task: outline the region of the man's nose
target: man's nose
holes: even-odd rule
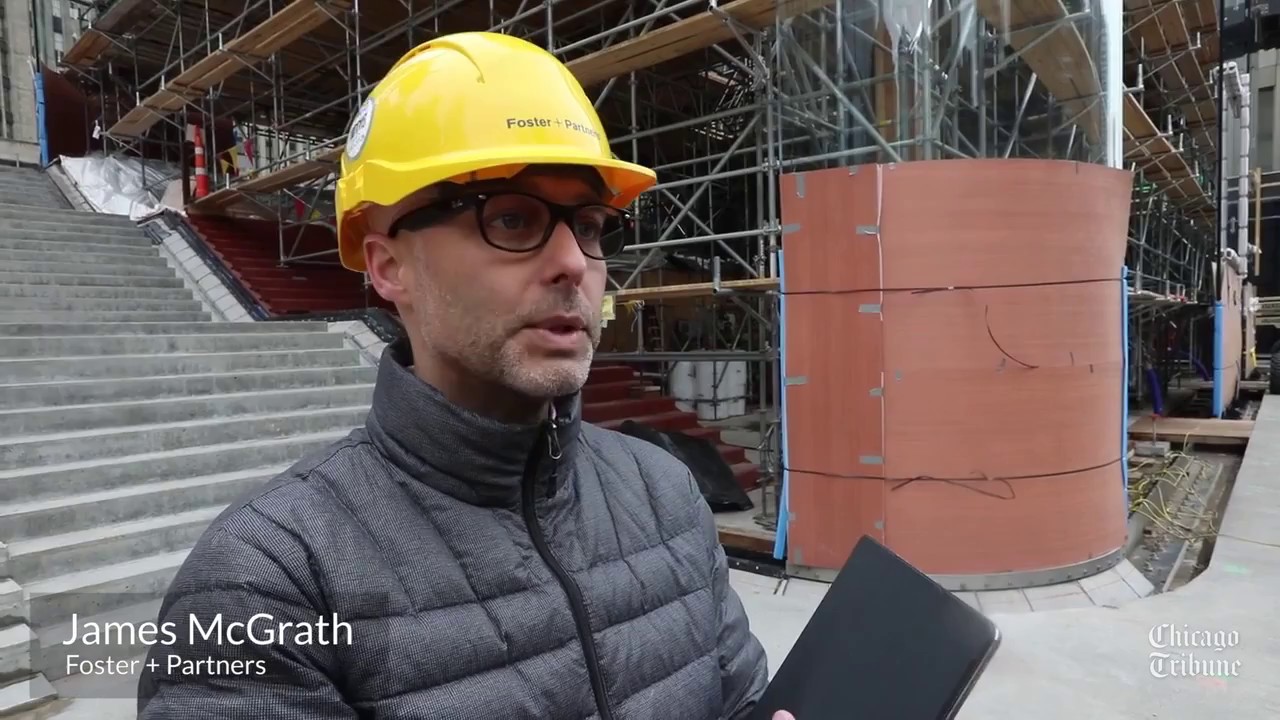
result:
[[[576,285],[582,281],[588,265],[588,259],[583,252],[574,233],[564,221],[558,221],[553,229],[552,234],[543,250],[541,259],[546,269],[547,281],[553,283],[566,282]]]

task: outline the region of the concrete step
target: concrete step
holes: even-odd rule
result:
[[[48,285],[58,287],[158,287],[179,288],[184,287],[183,281],[175,275],[142,277],[121,275],[105,275],[91,273],[45,273],[13,272],[0,268],[0,284]],[[5,318],[0,318],[6,322],[14,322]]]
[[[170,278],[175,277],[173,269],[167,266],[151,266],[128,262],[83,262],[78,260],[42,259],[30,261],[14,261],[4,263],[3,267],[9,272],[36,274],[63,274],[135,277],[161,277]],[[63,255],[57,258],[69,258],[74,257]]]
[[[56,212],[69,207],[51,196],[28,192],[12,193],[0,192],[0,204],[9,207],[34,209],[49,212]]]
[[[138,225],[126,216],[91,212],[69,209],[58,209],[57,217],[67,228],[104,227],[119,227],[138,228]],[[0,203],[0,227],[10,220],[25,220],[48,221],[50,216],[46,210],[17,206],[6,206]]]
[[[65,199],[55,195],[51,190],[20,188],[6,188],[0,184],[0,204],[28,207],[45,208],[55,210],[69,207]]]
[[[0,193],[21,195],[26,194],[47,195],[60,200],[65,200],[60,192],[52,182],[45,178],[16,178],[0,177]]]
[[[84,642],[83,629],[88,622],[100,627],[142,628],[144,623],[157,622],[162,600],[155,598],[86,617],[77,616],[78,626],[69,621],[41,628],[38,632],[40,650],[37,665],[49,679],[56,681],[80,673],[81,662],[103,660],[119,661],[136,658],[143,662],[150,647],[135,633],[113,638],[113,642],[105,643]],[[96,675],[92,678],[104,686],[117,685],[122,679],[109,676]],[[110,697],[105,690],[97,694],[76,693],[75,697]]]
[[[344,337],[336,333],[305,332],[301,333],[194,334],[190,335],[94,335],[80,336],[8,337],[0,336],[0,358],[65,357],[105,357],[115,355],[151,355],[265,351],[329,349],[343,348]]]
[[[161,597],[189,552],[185,549],[55,577],[33,583],[26,587],[30,595],[31,624],[39,633],[43,628],[69,621],[73,615],[90,616],[138,604]]]
[[[0,536],[12,538],[11,543],[91,530],[115,523],[136,521],[211,507],[223,508],[238,497],[266,483],[279,472],[279,468],[255,469],[177,480],[169,480],[110,490],[9,505],[0,510]],[[30,589],[30,583],[20,580],[24,588]],[[94,565],[74,567],[75,572]]]
[[[0,508],[8,504],[132,486],[150,482],[158,478],[187,478],[295,462],[308,453],[319,451],[344,437],[351,431],[342,429],[284,437],[274,437],[220,445],[210,445],[101,460],[91,460],[0,472]]]
[[[117,426],[131,426],[185,422],[198,419],[209,419],[367,405],[371,404],[373,385],[333,386],[144,400],[130,403],[112,403],[54,406],[38,408],[0,410],[0,437],[72,432]]]
[[[118,563],[143,557],[192,547],[200,535],[226,506],[220,504],[161,516],[104,524],[88,529],[17,541],[10,544],[10,572],[19,582],[24,584],[97,566]],[[288,466],[278,466],[274,469],[255,471],[258,475],[269,479]]]
[[[52,183],[48,176],[38,169],[10,166],[0,166],[0,186],[25,183],[41,183],[52,186]]]
[[[28,674],[34,670],[33,655],[36,650],[36,635],[29,626],[24,623],[19,622],[5,627],[0,627],[0,678],[12,677]]]
[[[0,298],[58,298],[68,300],[90,298],[127,300],[131,299],[146,300],[193,300],[193,294],[189,289],[172,287],[164,288],[133,287],[67,286],[14,284],[8,285],[0,284]],[[6,337],[0,332],[0,338]]]
[[[100,263],[119,265],[169,267],[168,263],[154,250],[149,253],[95,253],[63,250],[55,243],[44,243],[45,247],[34,250],[16,250],[0,248],[0,262],[6,265],[10,262],[74,262],[95,264]],[[109,245],[96,247],[111,249]],[[67,244],[77,246],[80,244]]]
[[[101,232],[102,228],[76,228],[74,229],[21,229],[6,233],[0,230],[0,237],[11,240],[35,241],[54,246],[65,244],[103,244],[121,247],[155,247],[150,239],[136,231],[122,232]]]
[[[26,616],[26,598],[22,587],[13,580],[8,578],[0,578],[0,618],[4,618],[3,623],[22,621]],[[7,545],[6,550],[0,551],[0,553],[7,553]]]
[[[37,170],[25,168],[7,168],[0,170],[0,187],[29,184],[36,185],[52,186],[51,180],[44,174]]]
[[[13,323],[55,322],[122,322],[131,321],[176,322],[212,321],[210,313],[205,311],[198,312],[180,311],[176,312],[164,311],[151,312],[139,311],[126,312],[106,311],[5,311],[0,318]]]
[[[0,165],[0,183],[9,182],[39,179],[40,180],[49,181],[48,177],[42,169],[34,167],[11,164]]]
[[[0,716],[7,717],[39,706],[55,699],[57,694],[50,682],[41,674],[16,679],[8,684],[0,686]]]
[[[203,305],[192,297],[182,300],[156,299],[81,298],[39,297],[0,297],[0,318],[10,311],[98,312],[194,312],[202,310]]]
[[[231,322],[149,323],[141,322],[60,324],[54,323],[34,323],[30,324],[0,323],[0,337],[82,336],[91,335],[161,335],[226,334],[327,332],[327,323],[322,321],[271,321],[267,322]]]
[[[0,182],[0,203],[22,206],[31,206],[52,209],[69,209],[70,205],[58,189],[49,182],[39,183],[17,182],[18,183]]]
[[[52,182],[46,178],[6,177],[0,177],[0,192],[11,193],[42,193],[51,195],[61,199],[61,193]]]
[[[16,218],[7,220],[0,228],[0,237],[11,238],[19,238],[27,232],[35,232],[66,236],[81,236],[97,238],[122,238],[151,243],[143,229],[137,226],[103,225],[90,225],[78,222],[69,222],[60,218],[61,212],[52,212],[41,218]]]
[[[0,384],[86,379],[132,378],[158,376],[223,373],[257,370],[355,366],[360,363],[357,350],[344,349],[256,352],[239,352],[160,356],[150,355],[29,359],[0,359]]]
[[[20,250],[50,252],[156,257],[158,251],[150,242],[126,243],[94,242],[65,241],[61,240],[53,241],[25,238],[10,238],[0,237],[0,250]]]
[[[374,383],[378,371],[372,365],[306,369],[289,369],[226,373],[61,382],[43,382],[15,385],[0,385],[0,407],[15,411],[26,408],[55,409],[65,406],[181,398],[193,398],[223,393],[245,393],[306,388],[315,388]],[[0,325],[0,337],[4,329]]]
[[[354,406],[322,408],[229,417],[207,418],[163,425],[136,425],[58,433],[0,437],[0,470],[5,470],[98,460],[212,445],[347,429],[363,425],[368,412],[368,404]],[[0,537],[15,538],[19,536],[6,534],[0,529]]]

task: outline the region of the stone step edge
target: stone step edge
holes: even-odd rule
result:
[[[263,397],[274,398],[301,395],[312,392],[326,390],[335,390],[374,389],[374,383],[342,383],[308,387],[229,392],[190,396],[183,395],[140,400],[125,400],[121,401],[64,405],[53,407],[36,407],[9,409],[0,409],[0,419],[28,414],[50,414],[67,411],[75,412],[110,407],[159,407],[193,401],[214,401],[222,399],[235,400],[251,397]],[[237,419],[246,416],[237,414]],[[167,426],[171,423],[161,423]]]
[[[98,542],[149,531],[171,527],[207,517],[211,522],[226,506],[220,504],[212,506],[148,517],[142,519],[110,523],[83,530],[77,530],[14,541],[9,546],[10,558],[26,557]],[[260,468],[264,475],[268,473],[277,474],[289,468],[287,464]]]
[[[310,440],[338,441],[350,434],[350,429],[342,429],[232,442],[201,445],[170,450],[124,455],[108,458],[100,458],[0,471],[0,482],[63,472],[89,469],[111,464],[119,464],[180,457],[184,455],[196,455],[233,449],[246,450],[259,447]]]
[[[5,717],[42,706],[58,698],[57,692],[51,684],[42,673],[37,673],[29,677],[13,681],[0,687],[0,717]]]
[[[35,443],[60,442],[81,439],[100,439],[111,436],[120,436],[147,432],[159,429],[192,429],[196,430],[222,425],[232,425],[249,421],[270,419],[275,420],[291,419],[313,415],[328,414],[339,415],[345,413],[367,411],[369,404],[360,404],[276,412],[248,413],[221,418],[205,418],[187,421],[154,423],[115,427],[108,430],[104,428],[6,437],[0,440],[0,448],[8,448]]]

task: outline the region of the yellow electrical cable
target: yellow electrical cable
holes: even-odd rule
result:
[[[1131,511],[1147,518],[1158,529],[1178,539],[1185,541],[1210,538],[1219,535],[1216,513],[1208,509],[1208,502],[1194,485],[1191,469],[1204,470],[1210,465],[1203,460],[1176,450],[1165,455],[1163,467],[1151,474],[1145,474],[1131,491]],[[1166,480],[1172,496],[1179,490],[1183,491],[1183,502],[1176,510],[1171,508],[1161,493],[1155,492],[1162,480]],[[1156,462],[1144,459],[1137,467],[1139,469]],[[1203,524],[1209,528],[1204,532],[1197,532],[1195,528]],[[1182,446],[1186,446],[1192,433],[1187,432]],[[1187,460],[1185,467],[1177,467],[1178,460]],[[1152,494],[1161,495],[1153,501]],[[1199,506],[1199,511],[1189,506]]]

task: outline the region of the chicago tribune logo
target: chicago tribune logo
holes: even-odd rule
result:
[[[1149,642],[1153,650],[1149,655],[1149,666],[1151,675],[1157,678],[1180,677],[1207,677],[1216,678],[1239,677],[1241,661],[1223,656],[1224,651],[1239,646],[1239,635],[1237,631],[1194,630],[1184,624],[1180,626],[1166,623],[1153,626],[1149,632]]]

